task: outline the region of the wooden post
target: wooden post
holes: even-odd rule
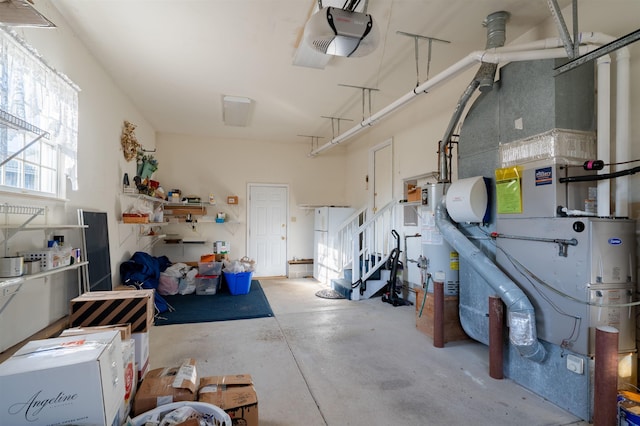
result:
[[[618,347],[619,333],[616,328],[609,326],[596,327],[595,342],[595,350],[594,395],[598,396],[594,407],[593,424],[600,426],[613,426],[617,424],[617,400],[618,364]]]
[[[444,347],[444,282],[434,282],[434,334],[433,341],[434,347],[440,348]]]
[[[500,296],[489,296],[489,373],[491,378],[498,379],[503,379],[503,330],[504,306]]]

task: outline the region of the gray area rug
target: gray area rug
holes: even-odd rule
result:
[[[332,289],[323,289],[315,293],[316,296],[321,298],[330,299],[346,299],[343,295],[336,291]]]

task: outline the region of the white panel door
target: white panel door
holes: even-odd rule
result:
[[[370,150],[370,169],[369,174],[373,176],[373,187],[371,205],[373,213],[387,204],[393,199],[393,156],[391,139],[375,147]]]
[[[280,276],[286,276],[286,268],[288,188],[282,185],[267,185],[249,184],[249,216],[248,220],[249,228],[247,233],[248,239],[248,256],[256,261],[256,269],[254,273],[255,277]]]

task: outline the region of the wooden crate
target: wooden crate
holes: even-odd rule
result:
[[[464,340],[469,338],[464,331],[460,323],[458,305],[459,301],[458,296],[444,296],[444,343],[448,342]],[[427,293],[424,309],[422,309],[422,316],[420,313],[424,297],[424,289],[420,288],[416,288],[416,327],[423,333],[433,338],[434,332],[434,298],[433,293]]]
[[[194,205],[184,204],[182,205],[167,205],[164,210],[164,214],[166,215],[178,217],[186,217],[188,214],[201,216],[206,214],[206,207],[199,205]]]
[[[122,215],[122,219],[123,223],[149,223],[149,215],[147,214],[130,214],[126,213]]]

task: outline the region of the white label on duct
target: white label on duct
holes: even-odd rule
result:
[[[514,125],[515,129],[520,130],[524,129],[523,128],[523,121],[522,116],[514,121]]]

